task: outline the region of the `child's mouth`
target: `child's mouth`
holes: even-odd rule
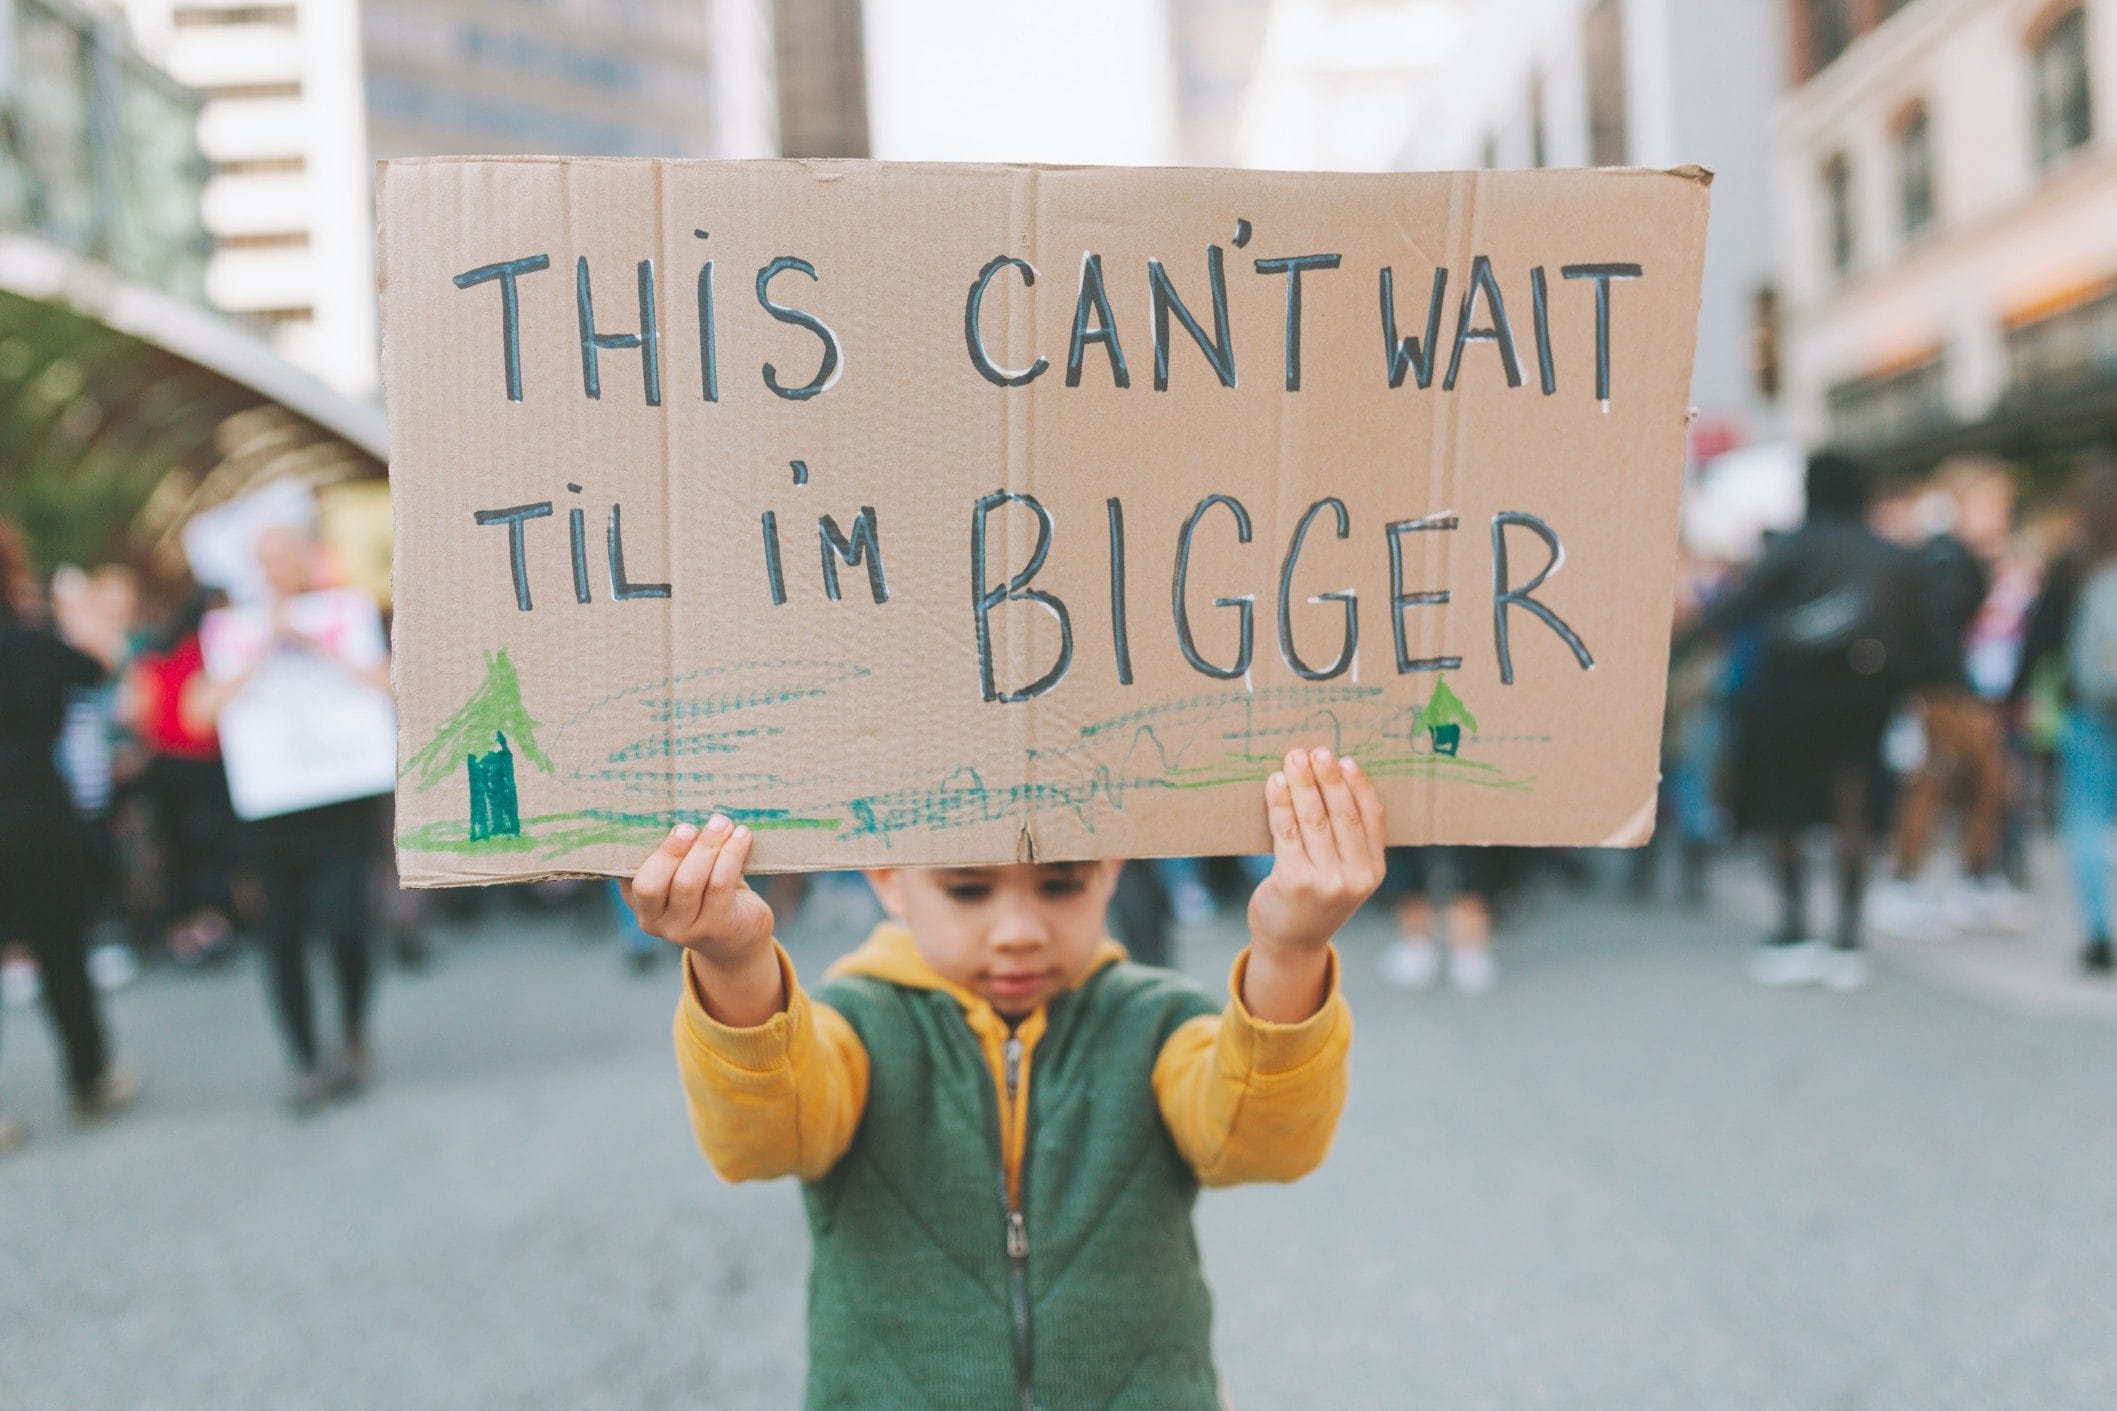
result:
[[[1042,972],[1027,972],[1018,974],[995,974],[989,977],[987,986],[994,999],[1006,1001],[1016,1001],[1028,998],[1040,990],[1045,980]]]

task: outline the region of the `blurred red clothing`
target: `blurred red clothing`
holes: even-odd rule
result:
[[[143,653],[134,661],[134,681],[140,697],[139,734],[144,744],[154,754],[180,759],[200,761],[219,760],[220,750],[217,733],[210,728],[202,732],[188,728],[180,706],[186,685],[205,671],[199,635],[195,631],[178,642],[167,654]]]

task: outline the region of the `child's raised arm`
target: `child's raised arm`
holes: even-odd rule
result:
[[[1329,749],[1292,750],[1266,784],[1266,804],[1274,851],[1274,868],[1254,893],[1247,912],[1252,945],[1243,985],[1242,1002],[1254,1017],[1272,1023],[1297,1023],[1316,1013],[1326,997],[1329,941],[1378,887],[1384,875],[1385,820],[1382,800],[1371,778],[1351,759],[1336,759]]]
[[[702,828],[680,823],[643,863],[632,880],[619,885],[642,930],[683,947],[697,993],[708,1014],[722,1024],[739,1028],[758,1026],[785,1008],[788,998],[773,942],[774,918],[768,904],[744,882],[743,871],[753,839],[750,830],[717,813]]]

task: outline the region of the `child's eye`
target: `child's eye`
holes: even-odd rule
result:
[[[1077,895],[1085,890],[1085,884],[1080,878],[1068,877],[1049,879],[1041,884],[1041,891],[1046,897],[1057,898]]]
[[[956,883],[944,887],[945,894],[951,899],[960,903],[976,903],[988,898],[991,891],[990,885],[982,883]]]

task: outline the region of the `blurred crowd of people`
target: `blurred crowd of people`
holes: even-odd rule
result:
[[[1855,988],[1866,980],[1865,928],[1922,941],[2024,930],[2038,921],[2028,888],[2031,838],[2055,819],[2071,860],[2084,930],[2080,961],[2091,975],[2110,971],[2107,829],[2117,808],[2117,479],[2117,462],[2085,466],[2071,501],[2019,513],[2016,478],[2007,464],[1984,456],[1955,459],[1925,478],[1880,482],[1857,461],[1825,452],[1808,461],[1804,521],[1767,539],[1753,564],[1687,560],[1679,598],[1665,742],[1664,849],[1680,856],[1686,893],[1700,895],[1712,851],[1740,831],[1765,838],[1779,895],[1780,923],[1751,959],[1759,982]],[[1827,929],[1810,917],[1807,843],[1818,829],[1831,838],[1837,906]],[[1951,823],[1957,844],[1953,865],[1937,864],[1936,844]]]
[[[1660,833],[1628,862],[1633,890],[1650,898],[1673,860],[1680,900],[1705,903],[1713,858],[1744,833],[1762,839],[1779,896],[1780,921],[1749,961],[1760,983],[1856,988],[1868,977],[1863,942],[1868,928],[1924,941],[2022,931],[2038,922],[2027,881],[2032,839],[2055,828],[2073,876],[2086,972],[2110,972],[2109,828],[2117,819],[2117,460],[2086,465],[2069,501],[2020,509],[2011,467],[1991,459],[1954,460],[1923,480],[1877,483],[1859,463],[1827,452],[1808,461],[1806,519],[1766,538],[1748,564],[1686,557],[1681,568],[1666,720]],[[0,522],[0,972],[15,1002],[39,994],[59,1034],[75,1111],[89,1120],[130,1104],[141,1079],[111,1058],[96,993],[128,983],[141,963],[211,967],[252,937],[293,1071],[289,1100],[301,1111],[358,1091],[373,1077],[366,1032],[379,929],[404,967],[426,963],[425,902],[394,885],[386,784],[370,794],[239,818],[222,741],[225,713],[290,653],[350,691],[388,692],[381,617],[355,597],[352,630],[321,630],[297,606],[328,589],[347,597],[322,546],[301,526],[276,526],[256,535],[250,654],[212,669],[212,622],[226,598],[193,585],[149,594],[129,568],[65,569],[40,582],[17,533]],[[1498,981],[1490,939],[1533,867],[1587,879],[1597,868],[1579,855],[1454,847],[1395,850],[1384,895],[1397,935],[1378,958],[1386,983],[1482,995]],[[1112,924],[1140,960],[1169,963],[1176,932],[1246,898],[1266,859],[1180,860],[1126,869]],[[634,928],[612,885],[547,883],[510,890],[540,906],[580,905],[590,931],[627,938],[622,954],[647,972],[664,952]],[[855,876],[770,879],[774,910],[857,931],[876,913]],[[1809,872],[1817,836],[1829,838],[1836,904],[1826,926],[1811,911]],[[334,1026],[318,1025],[306,963],[312,941],[326,951],[337,1000]],[[439,904],[464,912],[503,900],[451,893]],[[0,1115],[0,1150],[21,1140],[21,1129]]]

